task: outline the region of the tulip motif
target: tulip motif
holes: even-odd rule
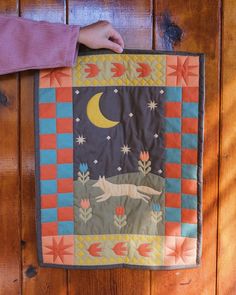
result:
[[[90,177],[89,176],[90,172],[88,171],[88,167],[87,163],[80,163],[79,166],[79,172],[76,174],[78,175],[78,179],[83,185],[88,181]]]
[[[139,171],[143,173],[145,175],[147,175],[151,170],[151,161],[149,159],[149,152],[141,151],[140,154],[140,158],[138,162],[138,167]]]
[[[163,213],[162,212],[159,204],[157,203],[153,203],[152,206],[151,214],[151,218],[152,222],[156,225],[160,222],[162,221],[162,217]]]
[[[88,223],[86,222],[92,218],[92,208],[90,207],[90,203],[89,199],[82,199],[80,202],[79,215],[80,219],[82,219],[84,223]]]
[[[114,217],[114,222],[115,226],[116,226],[120,229],[126,225],[127,223],[126,218],[127,220],[127,217],[125,213],[125,208],[122,206],[118,206],[117,208],[116,206]]]

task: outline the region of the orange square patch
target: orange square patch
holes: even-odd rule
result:
[[[45,180],[56,179],[56,165],[50,164],[46,165],[41,165],[40,168],[40,175],[42,180]]]
[[[197,150],[193,149],[183,149],[182,152],[182,163],[185,164],[197,164]]]
[[[181,116],[181,103],[179,102],[166,102],[165,105],[165,117],[176,118],[182,117]]]
[[[58,164],[69,163],[73,163],[73,149],[58,149],[57,152],[57,160]]]
[[[196,118],[182,118],[182,133],[198,133],[198,119]]]
[[[180,194],[172,193],[166,193],[165,196],[165,205],[166,207],[179,208],[181,207],[181,196]]]
[[[175,222],[166,222],[165,225],[165,235],[168,236],[181,236],[181,223]]]
[[[40,135],[40,149],[56,149],[56,134],[43,134],[45,135]]]
[[[62,208],[58,208],[58,221],[73,221],[74,217],[74,214],[73,207],[60,207]]]
[[[57,133],[72,133],[73,131],[73,122],[71,118],[58,118],[57,121]]]
[[[196,180],[186,179],[182,179],[182,193],[185,194],[196,195],[197,193],[197,182]]]
[[[57,88],[56,91],[56,98],[57,102],[72,102],[72,90],[73,92],[72,88],[68,87],[64,87],[60,88]]]
[[[189,209],[183,209],[182,207],[181,214],[181,222],[185,223],[196,224],[197,222],[197,210]]]
[[[180,164],[170,163],[166,163],[165,166],[165,176],[168,178],[180,178],[181,176],[181,166]]]
[[[42,232],[42,236],[53,236],[58,234],[58,223],[56,222],[46,222],[48,223],[43,223],[41,224]]]
[[[181,148],[181,134],[179,133],[165,133],[165,147],[168,148]]]
[[[55,118],[56,116],[56,107],[55,103],[40,103],[39,106],[39,118]]]
[[[64,193],[73,192],[73,179],[58,179],[57,181],[58,189],[58,193]]]

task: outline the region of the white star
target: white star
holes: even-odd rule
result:
[[[123,170],[122,169],[120,166],[116,169],[119,171]]]
[[[75,121],[78,122],[81,120],[78,118],[76,118]]]
[[[118,91],[118,89],[116,89],[115,88],[114,93],[117,93]]]
[[[80,145],[80,144],[84,144],[86,142],[86,138],[84,137],[82,136],[84,135],[80,135],[76,138],[76,142]]]
[[[159,168],[158,173],[161,174],[162,172],[161,168],[160,170]]]
[[[129,113],[129,117],[133,117],[133,113]]]
[[[79,90],[76,90],[75,93],[76,94],[78,95],[80,93]]]
[[[158,138],[159,136],[156,132],[154,135],[155,138]]]
[[[112,138],[109,136],[106,137],[108,141]]]
[[[160,91],[160,94],[163,94],[164,92],[164,90],[162,88]]]
[[[148,104],[147,103],[148,107],[148,109],[149,107],[151,111],[156,109],[157,107],[157,102],[153,101],[155,100],[150,100]]]
[[[129,148],[128,145],[123,145],[123,147],[121,147],[121,152],[125,153],[123,154],[128,154],[131,150],[130,146]]]
[[[98,162],[96,159],[92,162],[95,164],[99,163]]]

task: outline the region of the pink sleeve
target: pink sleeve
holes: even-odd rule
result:
[[[75,65],[78,49],[78,45],[77,43],[79,31],[79,26],[75,25],[70,25],[51,23],[43,21],[34,21],[13,16],[0,16],[0,75],[29,69],[51,68],[68,66],[69,67]]]

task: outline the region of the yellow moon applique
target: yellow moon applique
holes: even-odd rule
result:
[[[99,106],[100,99],[103,93],[103,92],[99,93],[98,93],[91,97],[87,105],[87,115],[92,124],[93,124],[97,127],[102,128],[110,128],[115,126],[120,123],[119,122],[110,120],[105,117],[102,113]]]

